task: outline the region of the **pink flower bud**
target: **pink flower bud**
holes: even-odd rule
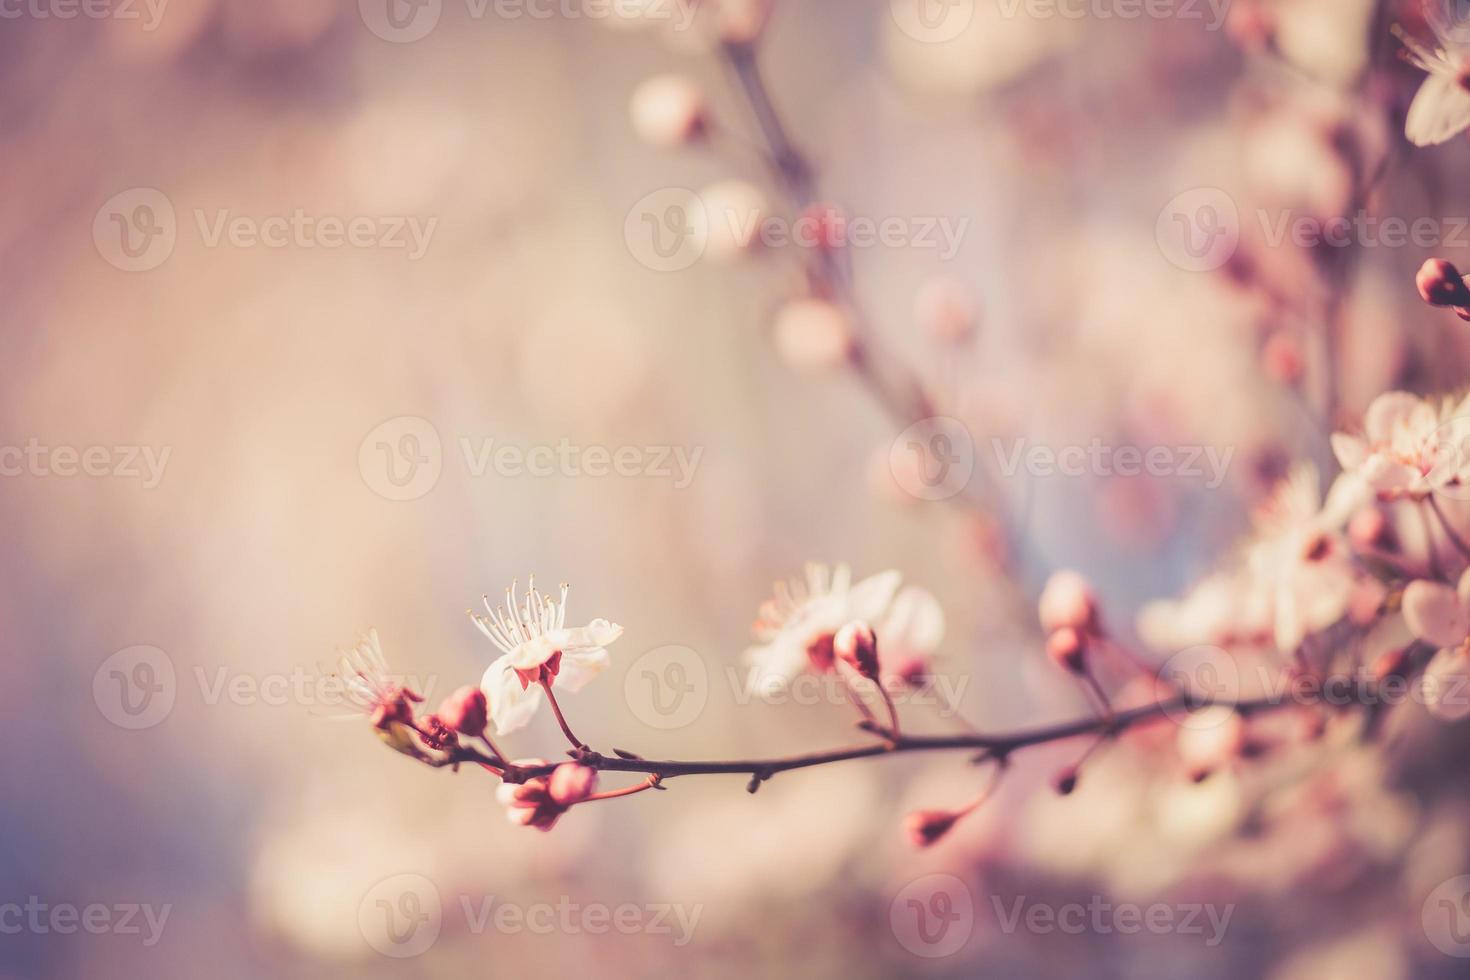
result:
[[[774,325],[774,341],[778,353],[791,367],[806,371],[818,371],[838,367],[845,363],[852,353],[853,345],[851,326],[847,314],[833,303],[818,299],[804,299],[788,302],[778,311]]]
[[[936,843],[950,831],[959,818],[960,814],[952,811],[932,810],[918,810],[907,815],[904,822],[904,828],[911,843],[917,848],[926,848]]]
[[[554,802],[562,806],[567,806],[584,801],[596,791],[597,771],[589,767],[570,762],[560,765],[552,772],[549,783],[549,795]]]
[[[488,708],[486,696],[479,687],[465,686],[457,690],[443,701],[438,712],[439,718],[450,728],[466,736],[477,737],[484,733],[488,720]]]
[[[844,625],[836,634],[833,642],[835,655],[854,669],[865,678],[877,680],[879,673],[877,639],[875,633],[867,623],[855,620]]]
[[[1075,674],[1082,674],[1085,670],[1085,661],[1087,649],[1085,634],[1071,627],[1063,627],[1051,633],[1047,638],[1046,649],[1047,654],[1053,661],[1064,669]]]
[[[1065,627],[1091,633],[1096,632],[1097,622],[1097,607],[1095,594],[1086,579],[1074,571],[1062,570],[1053,574],[1043,590],[1039,603],[1039,616],[1042,629],[1049,633]]]
[[[1470,306],[1470,291],[1455,266],[1446,260],[1432,257],[1423,264],[1416,275],[1416,285],[1421,296],[1428,303],[1435,306]]]
[[[645,80],[634,92],[629,106],[633,128],[642,139],[656,146],[673,147],[692,142],[704,135],[707,124],[707,114],[704,96],[698,86],[686,77],[674,74],[664,74]]]

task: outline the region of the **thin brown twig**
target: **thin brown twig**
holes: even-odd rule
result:
[[[982,750],[986,759],[1005,760],[1022,749],[1088,735],[1112,737],[1134,727],[1192,711],[1201,704],[1187,696],[1114,713],[1110,718],[1092,718],[1010,733],[935,735],[898,734],[879,729],[888,741],[791,756],[762,759],[719,760],[654,760],[637,757],[608,757],[591,751],[580,754],[578,763],[599,771],[642,773],[663,778],[692,775],[745,774],[765,780],[777,773],[846,761],[912,752]],[[1264,698],[1234,703],[1234,710],[1245,716],[1292,705],[1291,699]],[[504,778],[511,783],[551,774],[557,764],[511,767]],[[493,764],[492,760],[468,746],[459,746],[440,765],[462,762]]]

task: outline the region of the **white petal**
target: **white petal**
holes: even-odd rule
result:
[[[510,655],[505,655],[495,661],[486,671],[481,686],[488,700],[490,715],[496,726],[497,734],[503,735],[526,727],[540,705],[541,693],[539,686],[524,688],[510,661]]]
[[[601,648],[583,649],[564,651],[554,686],[574,693],[580,690],[609,665],[610,657],[607,651]]]
[[[1464,640],[1470,627],[1470,620],[1458,595],[1449,587],[1440,583],[1417,579],[1405,589],[1402,601],[1402,610],[1406,623],[1417,638],[1441,647],[1455,646]]]
[[[901,581],[901,574],[893,569],[869,577],[852,586],[846,597],[846,618],[864,620],[871,624],[877,622],[891,603]]]
[[[1362,438],[1335,432],[1331,437],[1331,447],[1339,464],[1344,471],[1353,471],[1362,465],[1368,457],[1369,451],[1367,442]]]
[[[944,636],[945,624],[943,609],[935,596],[921,587],[910,586],[901,590],[893,601],[888,611],[876,627],[880,656],[890,652],[925,656],[937,650]]]
[[[805,649],[788,636],[781,636],[771,643],[748,648],[742,657],[749,666],[746,681],[746,691],[755,696],[771,695],[782,690],[805,669],[809,661]]]
[[[595,619],[587,627],[566,629],[557,631],[559,648],[565,651],[579,649],[588,649],[604,647],[618,639],[623,634],[623,628],[605,619]]]
[[[1470,96],[1454,77],[1433,73],[1426,78],[1409,107],[1404,134],[1417,146],[1431,146],[1446,142],[1470,125]]]
[[[1461,648],[1439,650],[1426,668],[1424,678],[1426,702],[1431,714],[1446,720],[1457,721],[1470,715],[1470,658]]]

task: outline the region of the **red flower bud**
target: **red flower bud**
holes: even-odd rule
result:
[[[488,720],[488,709],[486,696],[481,689],[469,685],[457,690],[442,702],[438,714],[447,726],[466,736],[477,737],[485,732]]]
[[[1454,265],[1444,259],[1432,258],[1424,263],[1416,275],[1416,285],[1421,296],[1427,303],[1436,306],[1470,306],[1470,290]]]
[[[872,680],[878,680],[879,667],[876,635],[869,625],[860,621],[852,621],[841,628],[834,638],[833,647],[835,655],[855,669],[862,676]]]

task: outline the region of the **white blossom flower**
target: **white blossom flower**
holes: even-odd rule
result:
[[[1412,100],[1406,119],[1405,130],[1407,138],[1417,146],[1429,146],[1444,143],[1470,126],[1470,56],[1460,38],[1464,36],[1466,24],[1453,24],[1446,13],[1430,3],[1425,9],[1426,19],[1434,34],[1434,44],[1430,46],[1417,41],[1396,25],[1392,30],[1406,47],[1408,61],[1429,74]]]
[[[807,563],[804,580],[776,583],[774,597],[762,604],[754,629],[760,643],[747,649],[744,657],[750,668],[746,685],[751,692],[770,692],[781,688],[809,666],[820,673],[833,669],[833,636],[848,621],[859,620],[870,624],[878,635],[880,662],[885,658],[885,648],[909,657],[932,654],[943,634],[943,616],[936,600],[921,589],[911,588],[898,595],[901,575],[892,569],[853,583],[850,568],[843,563],[832,567],[819,563]]]
[[[487,697],[498,735],[524,728],[533,716],[542,699],[542,681],[575,693],[606,667],[610,659],[606,647],[622,634],[622,627],[603,619],[596,619],[584,627],[565,627],[565,615],[569,587],[563,583],[559,600],[539,594],[532,578],[518,605],[514,583],[507,589],[505,607],[492,607],[488,598],[483,599],[489,616],[471,614],[475,624],[503,653],[487,669],[480,685]]]
[[[1437,581],[1417,580],[1409,584],[1403,596],[1402,609],[1405,621],[1415,638],[1440,647],[1425,670],[1426,703],[1432,714],[1450,720],[1457,720],[1470,716],[1470,569],[1461,576],[1456,589]]]
[[[1345,472],[1356,474],[1382,497],[1421,496],[1468,476],[1457,444],[1464,435],[1470,435],[1470,397],[1462,402],[1447,399],[1438,408],[1429,401],[1405,392],[1388,392],[1376,398],[1365,412],[1362,436],[1337,433],[1332,436],[1332,449]]]

